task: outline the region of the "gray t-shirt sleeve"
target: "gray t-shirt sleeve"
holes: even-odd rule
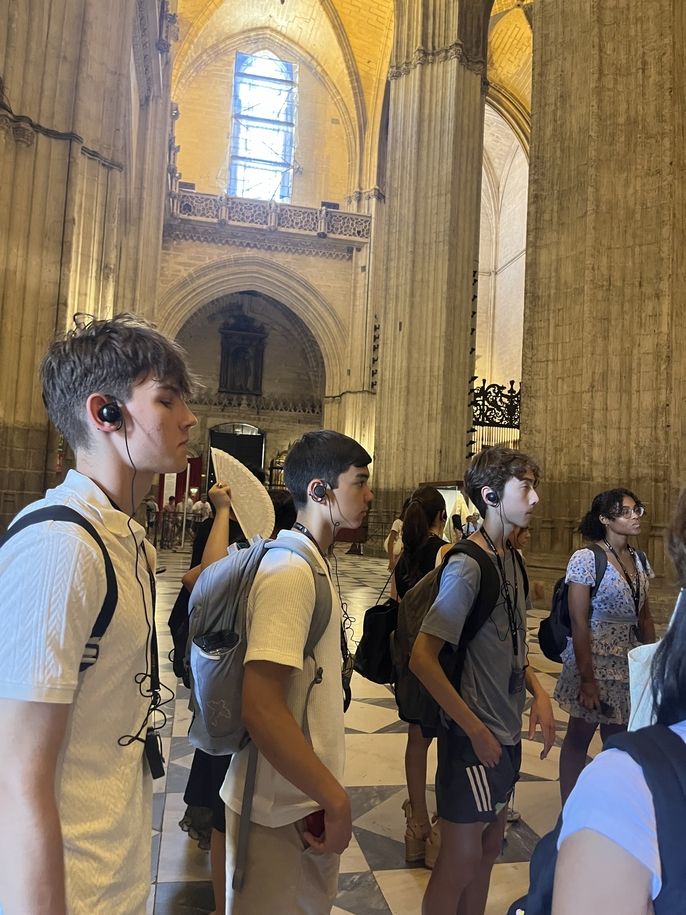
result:
[[[421,632],[437,637],[455,646],[458,645],[464,624],[480,587],[481,572],[478,562],[464,553],[458,553],[450,558],[442,575],[439,591],[434,602],[427,613],[420,628]]]

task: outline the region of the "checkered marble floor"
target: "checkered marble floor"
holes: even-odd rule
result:
[[[335,915],[417,915],[429,874],[427,870],[406,865],[404,859],[402,803],[406,796],[403,765],[405,745],[405,725],[398,720],[391,689],[368,682],[356,675],[353,680],[353,701],[346,715],[347,760],[345,782],[352,800],[354,839],[342,859]],[[168,721],[162,733],[168,772],[165,778],[155,782],[153,833],[153,885],[148,909],[149,915],[203,915],[213,910],[208,855],[177,825],[185,812],[183,796],[193,755],[186,738],[189,720],[186,689],[176,681],[167,658],[171,643],[166,621],[188,563],[189,553],[162,552],[157,563],[167,570],[158,577],[157,621],[163,681],[176,692],[177,701],[167,706]],[[559,813],[558,759],[568,715],[554,703],[558,732],[557,744],[544,762],[539,759],[540,745],[524,738],[522,776],[516,790],[515,805],[522,819],[508,829],[506,845],[493,873],[486,915],[502,915],[514,899],[525,892],[528,884],[528,862],[537,838],[552,828]],[[338,546],[337,559],[341,592],[353,621],[354,638],[361,634],[364,610],[375,602],[386,579],[384,560],[347,554]],[[529,616],[530,662],[551,694],[560,668],[541,655],[535,636],[543,610],[533,610]],[[429,780],[433,782],[436,756],[433,745],[429,755]],[[593,755],[601,748],[597,736],[592,745]],[[433,786],[427,790],[431,802]]]

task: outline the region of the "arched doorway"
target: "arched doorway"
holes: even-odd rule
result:
[[[254,470],[266,470],[273,459],[305,431],[321,427],[325,384],[324,360],[318,344],[305,322],[281,301],[262,292],[247,289],[214,298],[188,317],[175,337],[188,353],[193,370],[200,378],[202,388],[192,401],[192,408],[198,417],[199,427],[193,437],[207,452],[210,430],[222,429],[237,433],[248,428],[257,429],[261,442],[259,461],[253,451],[245,462]]]

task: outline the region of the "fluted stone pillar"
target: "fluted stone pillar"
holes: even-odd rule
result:
[[[683,411],[686,364],[684,298],[686,291],[685,167],[686,163],[684,73],[686,38],[684,3],[670,0],[536,0],[534,16],[534,72],[523,358],[521,446],[537,454],[544,470],[538,523],[532,542],[533,558],[542,568],[559,569],[578,540],[572,529],[596,492],[619,484],[633,488],[649,507],[641,541],[659,575],[665,571],[663,535],[677,488],[684,481]]]
[[[166,132],[156,140],[149,134],[160,114],[150,115],[153,104],[167,113],[157,42],[159,20],[156,0],[130,0],[114,5],[91,0],[0,0],[0,319],[0,530],[18,509],[55,482],[60,473],[55,432],[50,430],[41,399],[37,364],[53,336],[71,326],[72,313],[80,311],[103,317],[118,309],[151,310],[155,299],[161,231]],[[148,57],[131,66],[136,34]],[[156,101],[148,97],[145,80],[156,83]],[[141,203],[140,190],[154,194],[154,203]],[[134,228],[138,230],[137,247],[126,246]]]
[[[421,481],[461,478],[465,462],[467,431],[470,424],[468,388],[474,362],[472,326],[477,263],[483,139],[486,39],[491,3],[478,0],[404,0],[396,5],[396,26],[391,72],[384,252],[379,256],[387,280],[378,311],[381,318],[379,376],[374,467],[375,509],[393,514],[409,491]]]

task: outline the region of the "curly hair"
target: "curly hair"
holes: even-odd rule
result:
[[[634,500],[637,506],[642,506],[640,499],[631,491],[625,488],[618,487],[610,490],[604,491],[596,495],[593,499],[591,507],[579,524],[578,530],[586,540],[593,541],[602,540],[606,534],[605,526],[600,519],[600,515],[613,519],[620,516],[625,495]]]
[[[527,454],[511,448],[495,446],[484,448],[473,457],[465,472],[464,483],[466,493],[478,510],[481,516],[485,518],[487,506],[481,494],[482,487],[487,486],[502,498],[505,485],[512,478],[523,479],[527,473],[533,474],[535,486],[540,479],[540,468],[536,461]]]

